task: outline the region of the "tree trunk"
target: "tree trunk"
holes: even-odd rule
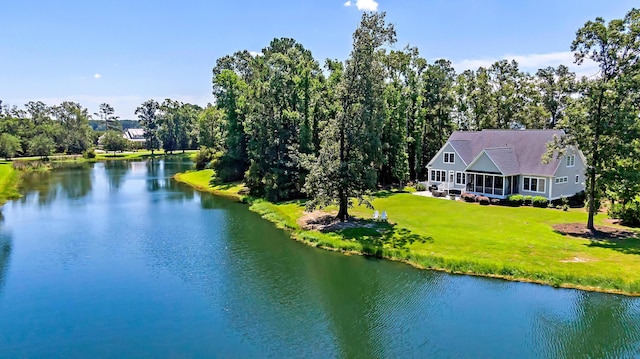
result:
[[[348,197],[341,191],[340,195],[338,196],[340,197],[339,202],[339,211],[337,217],[340,221],[347,221],[348,217]]]
[[[599,153],[599,147],[600,127],[602,112],[602,108],[604,97],[604,88],[600,91],[600,96],[598,100],[597,116],[594,131],[594,139],[592,161],[591,167],[589,170],[589,185],[587,197],[588,201],[588,214],[587,229],[594,233],[596,230],[594,224],[594,217],[597,211],[595,197],[596,199],[596,178],[598,170],[600,158]]]

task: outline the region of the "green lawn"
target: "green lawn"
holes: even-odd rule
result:
[[[14,170],[11,162],[0,162],[0,205],[4,204],[7,200],[21,197],[17,189],[18,177],[17,172]]]
[[[254,201],[250,208],[282,227],[291,230],[295,238],[319,247],[369,254],[407,262],[420,267],[463,273],[502,277],[507,279],[531,281],[560,286],[640,295],[640,239],[593,241],[564,236],[555,232],[551,226],[557,223],[586,222],[587,214],[581,209],[565,211],[547,208],[487,206],[418,196],[407,193],[386,193],[374,199],[373,204],[378,211],[387,211],[390,224],[364,220],[361,226],[328,233],[301,230],[297,221],[304,213],[304,202],[296,201],[275,204],[260,200]],[[211,187],[209,181],[213,172],[209,170],[181,175],[181,180],[202,189],[229,195],[241,188],[241,184],[225,187]],[[356,206],[349,213],[364,219],[371,219],[373,210]],[[601,214],[596,217],[596,225],[602,225],[606,216]]]

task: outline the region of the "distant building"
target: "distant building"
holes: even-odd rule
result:
[[[146,141],[144,135],[144,130],[140,128],[132,128],[125,130],[123,133],[123,137],[132,142],[144,144]]]

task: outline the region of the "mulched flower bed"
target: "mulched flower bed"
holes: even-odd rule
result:
[[[564,235],[589,239],[596,240],[628,239],[637,237],[637,233],[635,232],[619,228],[604,226],[596,226],[596,232],[593,233],[587,229],[585,224],[581,223],[565,223],[553,225],[555,231]]]

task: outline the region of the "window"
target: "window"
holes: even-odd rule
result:
[[[434,182],[442,182],[446,181],[446,171],[436,170],[431,170],[431,181]]]
[[[566,160],[566,166],[569,167],[574,167],[575,165],[575,155],[567,155]]]
[[[580,180],[580,176],[578,175],[576,175],[575,178],[575,183],[578,184],[579,184]]]
[[[561,184],[568,183],[568,177],[566,176],[562,177],[556,177],[555,180],[555,184]]]
[[[455,183],[459,185],[462,185],[466,184],[466,177],[464,173],[462,172],[456,172],[456,179]]]
[[[455,163],[455,154],[452,152],[445,152],[444,155],[444,163],[448,163],[453,164]]]
[[[544,178],[530,177],[523,177],[523,190],[525,191],[543,193],[545,192],[546,184],[546,179]]]

